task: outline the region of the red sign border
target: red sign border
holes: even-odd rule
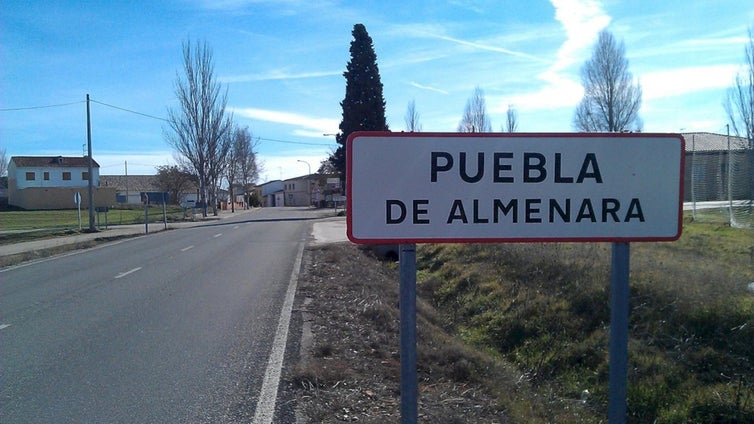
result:
[[[408,244],[431,243],[500,243],[549,242],[643,242],[676,241],[681,237],[683,222],[684,174],[685,166],[685,139],[681,134],[675,133],[461,133],[439,132],[410,132],[357,131],[350,134],[346,142],[346,202],[347,236],[350,241],[357,244]],[[408,238],[370,239],[358,238],[353,235],[352,180],[353,175],[352,162],[352,145],[357,137],[385,137],[408,138],[416,137],[455,138],[463,137],[484,138],[635,138],[677,138],[680,142],[680,164],[678,214],[677,220],[678,226],[676,234],[668,237],[557,237],[549,238]]]

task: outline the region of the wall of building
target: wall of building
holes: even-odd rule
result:
[[[300,178],[286,180],[284,181],[285,201],[285,206],[309,206],[311,203],[310,195],[311,196],[309,185],[317,183],[315,179]]]
[[[12,179],[17,189],[22,189],[35,187],[39,188],[60,187],[88,187],[88,180],[82,178],[82,173],[87,173],[87,168],[77,167],[23,167],[17,168],[11,160],[8,171],[9,179],[9,186]],[[94,186],[99,186],[99,169],[95,167],[92,171],[94,177],[93,182]],[[34,173],[34,180],[26,180],[26,172]],[[63,180],[63,172],[70,172],[70,180]],[[44,179],[47,172],[48,179]]]
[[[9,205],[18,207],[29,210],[77,209],[77,207],[74,201],[74,193],[79,192],[82,198],[81,208],[87,208],[89,204],[87,187],[81,187],[77,188],[69,187],[62,188],[58,187],[45,188],[35,187],[20,190],[14,187],[9,188]],[[94,207],[106,206],[109,207],[116,204],[116,189],[110,187],[106,188],[94,188]]]

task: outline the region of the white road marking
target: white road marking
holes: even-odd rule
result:
[[[3,330],[11,326],[11,324],[0,324],[0,330]]]
[[[189,250],[194,248],[194,245],[191,245],[186,247],[182,249],[181,248],[181,252],[185,252]]]
[[[217,233],[219,234],[216,234],[212,237],[216,238],[220,237],[224,234],[220,233]]]
[[[300,243],[299,248],[290,278],[284,302],[280,314],[278,325],[265,372],[262,389],[257,402],[255,415],[252,422],[258,424],[271,424],[274,417],[276,400],[288,334],[293,302],[297,286],[297,281],[301,265],[304,247],[305,243]]]
[[[239,225],[235,225],[233,228],[233,229],[237,229],[241,227]]]
[[[135,268],[125,272],[119,274],[114,277],[115,279],[119,279],[133,273],[138,271],[142,269],[142,267],[138,267],[136,268]]]

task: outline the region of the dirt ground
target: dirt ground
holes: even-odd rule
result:
[[[399,277],[397,264],[380,260],[369,250],[346,243],[310,247],[305,253],[294,310],[291,338],[301,337],[300,353],[292,358],[293,366],[287,366],[282,386],[286,393],[284,398],[292,399],[298,423],[336,423],[349,422],[372,423],[401,422],[400,402],[399,314],[398,295]],[[431,307],[419,300],[418,304],[418,333],[419,423],[504,423],[508,420],[489,384],[488,374],[493,373],[503,379],[512,379],[511,374],[456,343],[438,327]]]

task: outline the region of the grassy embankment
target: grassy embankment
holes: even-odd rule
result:
[[[608,392],[608,344],[610,313],[609,284],[610,245],[587,243],[427,245],[418,248],[418,283],[420,294],[435,306],[446,329],[482,351],[514,364],[538,395],[528,403],[525,398],[503,393],[499,401],[515,420],[525,422],[543,414],[552,422],[605,422]],[[670,243],[635,243],[631,245],[629,371],[628,393],[629,423],[673,423],[700,422],[754,423],[754,295],[746,288],[754,279],[754,232],[716,224],[686,223],[681,240]],[[484,362],[470,361],[469,372],[484,381]]]
[[[79,233],[78,212],[75,210],[47,210],[43,211],[0,211],[0,231],[20,230],[25,232],[4,234],[0,235],[0,243],[13,243],[33,240],[42,238],[70,235]],[[145,219],[144,208],[138,207],[136,208],[110,209],[107,215],[107,226],[133,224],[143,224]],[[148,211],[148,218],[150,223],[163,221],[163,212],[161,206],[149,206]],[[171,222],[183,220],[183,208],[171,206],[167,208],[167,220]],[[88,229],[88,210],[81,210],[82,225],[83,229]],[[95,212],[95,224],[105,228],[105,213],[99,213],[99,222]]]

